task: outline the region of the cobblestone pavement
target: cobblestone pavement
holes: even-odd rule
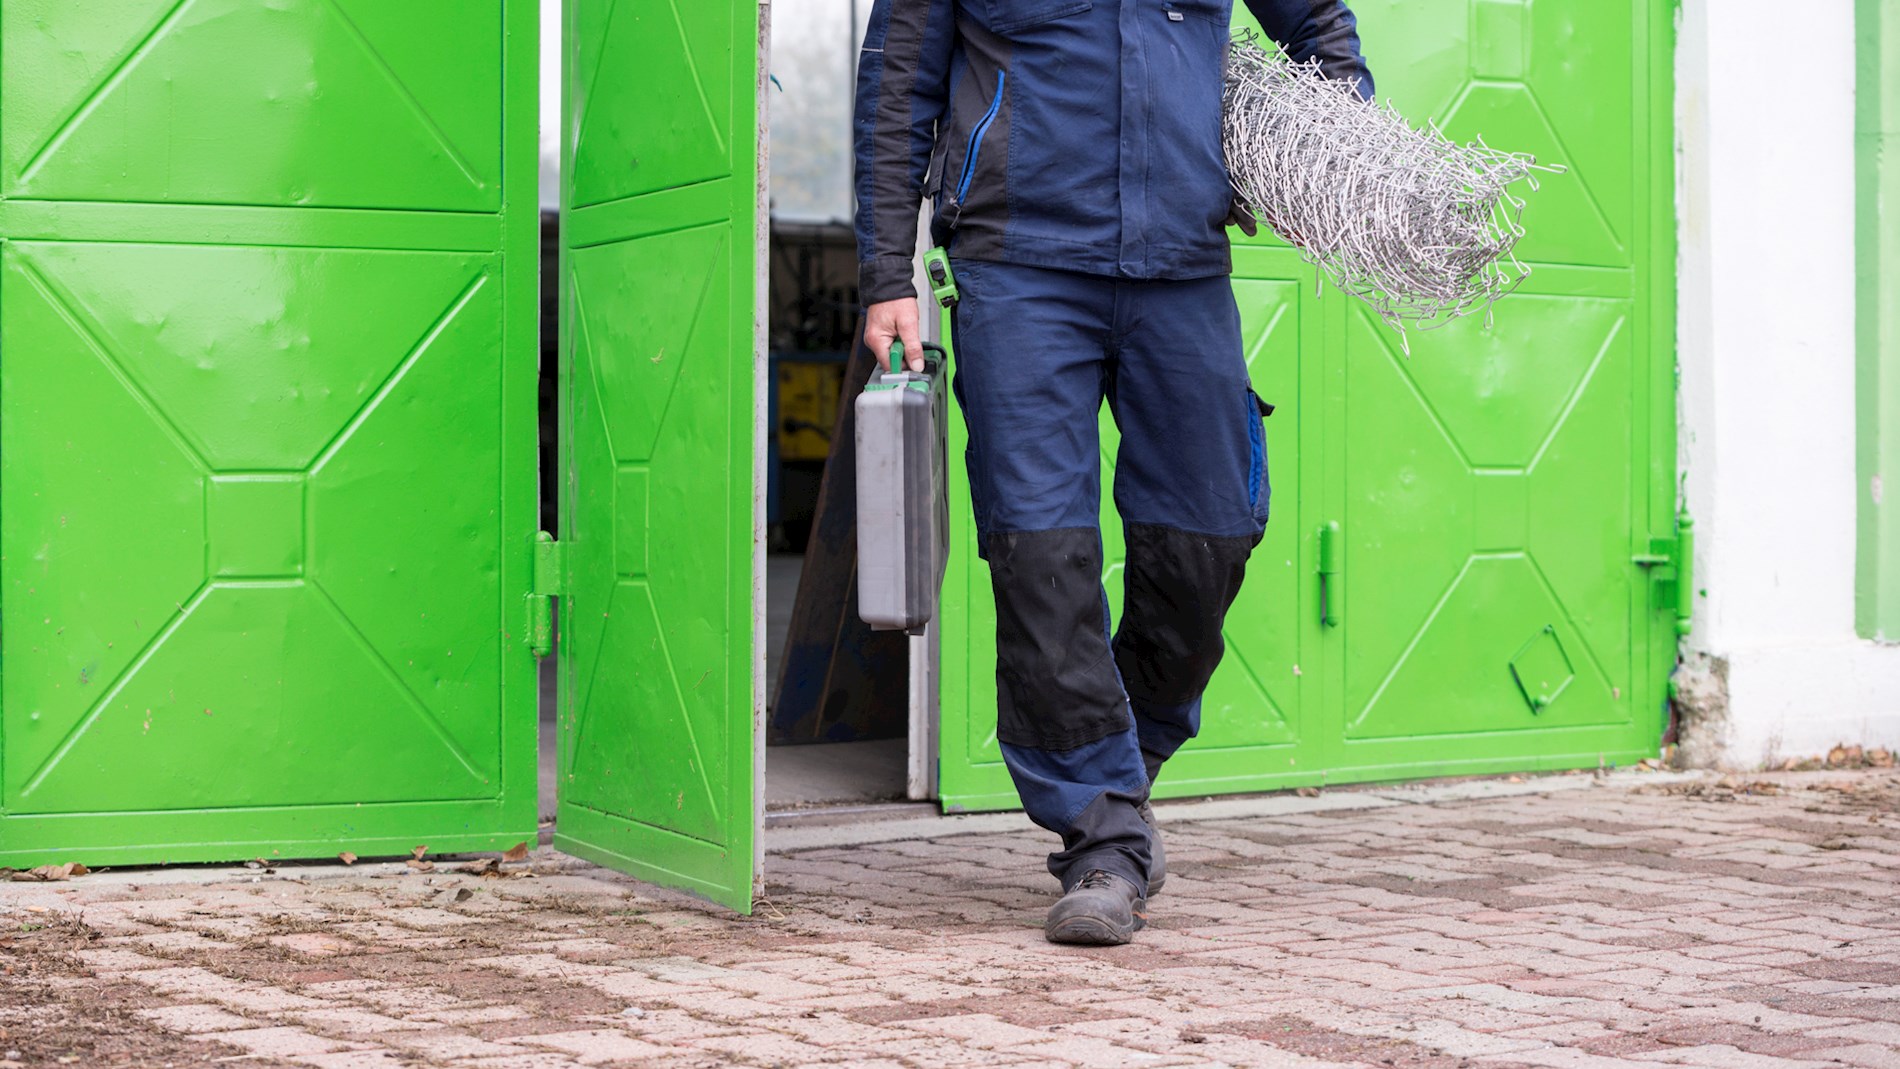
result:
[[[541,851],[530,860],[537,878],[492,878],[385,863],[191,875],[149,871],[0,886],[0,1052],[22,1064],[444,1065],[523,1069],[608,1065],[1119,1066],[1721,1067],[1900,1066],[1900,777],[1886,771],[1661,782],[1656,778],[1488,800],[1334,809],[1188,823],[1161,813],[1174,873],[1135,946],[1094,951],[1046,946],[1038,927],[1054,886],[1041,872],[1042,836],[1012,832],[801,851],[768,859],[769,898],[748,920]]]

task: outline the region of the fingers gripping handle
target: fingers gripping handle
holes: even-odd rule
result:
[[[947,360],[948,355],[945,347],[933,342],[926,342],[921,344],[924,352],[925,368],[922,374],[926,377],[933,378],[940,374]],[[916,374],[906,371],[904,344],[899,340],[892,343],[888,356],[888,365],[889,371],[884,373],[886,378],[897,376],[910,376]]]

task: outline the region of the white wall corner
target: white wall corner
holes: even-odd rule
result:
[[[1854,21],[1852,0],[1820,0],[1805,6],[1800,85],[1763,75],[1786,62],[1785,44],[1762,32],[1786,6],[1771,0],[1683,0],[1677,56],[1679,454],[1688,504],[1697,521],[1696,612],[1688,649],[1723,665],[1728,705],[1712,729],[1721,745],[1698,747],[1738,767],[1824,751],[1836,743],[1900,744],[1900,647],[1861,641],[1854,632],[1856,505],[1855,416]]]

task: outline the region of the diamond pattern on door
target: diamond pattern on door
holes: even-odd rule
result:
[[[61,0],[9,0],[0,16],[0,59],[8,70],[0,103],[0,161],[8,197],[76,200],[498,211],[500,203],[502,5],[461,0],[278,0],[120,0],[84,4]]]
[[[574,354],[570,417],[573,519],[567,539],[573,567],[563,638],[571,644],[575,691],[564,736],[563,797],[567,803],[656,825],[705,842],[722,842],[722,805],[714,785],[727,783],[728,678],[748,667],[726,657],[725,635],[735,622],[705,609],[727,603],[705,597],[729,584],[722,531],[732,521],[726,475],[704,466],[707,450],[726,450],[731,384],[721,363],[729,359],[732,252],[727,227],[702,227],[572,250],[570,286]],[[659,795],[667,804],[637,810]]]
[[[1401,356],[1391,330],[1357,308],[1348,314],[1346,346],[1346,738],[1357,740],[1625,722],[1630,718],[1631,601],[1642,593],[1626,562],[1630,524],[1628,301],[1519,293],[1489,333],[1476,321],[1413,337],[1411,359]],[[1513,657],[1547,626],[1573,655],[1578,678],[1550,706],[1534,711],[1526,707],[1510,669]]]
[[[483,430],[500,409],[499,293],[494,258],[470,254],[195,246],[98,245],[9,243],[0,288],[10,350],[0,378],[9,416],[0,426],[1,553],[7,585],[4,787],[9,812],[59,813],[486,798],[499,793],[500,533],[492,505],[501,476],[498,442]],[[397,282],[425,300],[367,315],[378,286]],[[411,508],[419,479],[437,487],[425,512]]]

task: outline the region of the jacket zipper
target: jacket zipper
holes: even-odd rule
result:
[[[975,172],[975,167],[984,135],[997,116],[1001,106],[1006,78],[1006,72],[999,69],[996,92],[987,111],[972,130],[963,170],[956,191],[956,201],[961,205]]]

